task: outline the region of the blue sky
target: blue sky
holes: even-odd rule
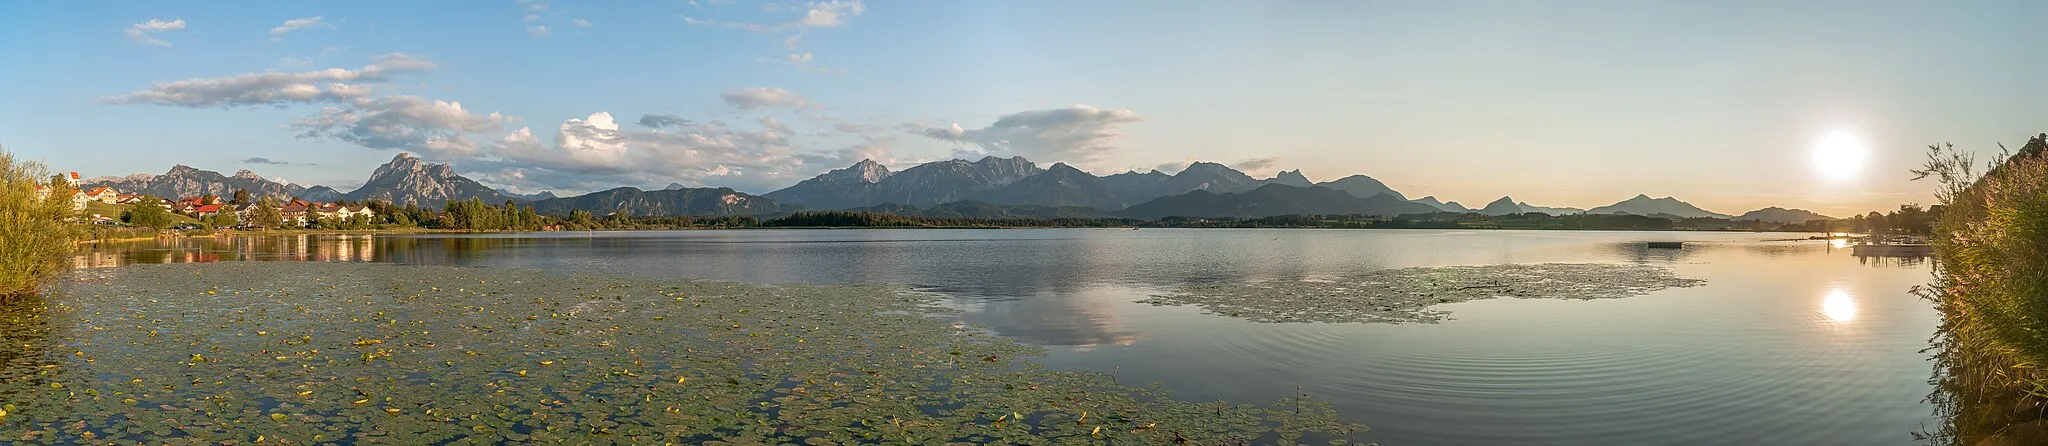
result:
[[[1839,215],[1931,200],[1929,185],[1904,181],[1925,144],[1946,141],[1988,153],[2048,128],[2048,84],[2039,81],[2048,29],[2030,22],[2048,12],[2039,2],[1638,2],[1634,1],[1198,2],[588,2],[507,0],[499,2],[0,2],[0,146],[90,176],[164,172],[174,163],[227,172],[241,169],[349,190],[398,151],[452,164],[473,178],[514,190],[579,192],[618,186],[728,186],[760,193],[869,157],[898,168],[956,156],[1021,155],[1045,165],[1062,161],[1099,173],[1217,160],[1265,176],[1290,168],[1322,181],[1362,172],[1413,196],[1432,195],[1476,206],[1506,194],[1539,205],[1593,207],[1636,195],[1675,196],[1726,214],[1777,204]],[[1809,157],[1815,143],[1830,133],[1850,133],[1870,151],[1861,173],[1842,180],[1820,175]]]

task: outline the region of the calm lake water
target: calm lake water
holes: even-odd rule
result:
[[[1806,234],[1644,232],[1320,230],[781,230],[514,234],[463,236],[330,236],[225,238],[115,244],[91,249],[75,260],[85,268],[137,263],[251,260],[364,261],[519,268],[768,283],[900,283],[937,293],[962,312],[945,316],[1052,349],[1049,367],[1109,372],[1125,383],[1161,382],[1185,399],[1264,402],[1298,391],[1333,403],[1349,420],[1373,426],[1369,440],[1395,444],[1912,444],[1911,433],[1938,425],[1923,399],[1931,390],[1926,349],[1940,316],[1908,289],[1929,279],[1928,264],[1908,259],[1863,259],[1816,241],[1772,241]],[[1541,262],[1637,263],[1659,265],[1708,284],[1610,300],[1499,299],[1443,305],[1453,319],[1439,324],[1267,324],[1205,314],[1195,307],[1158,307],[1134,302],[1190,282],[1325,278],[1400,267]],[[1683,250],[1645,250],[1644,241],[1687,241]]]

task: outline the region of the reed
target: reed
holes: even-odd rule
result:
[[[2003,154],[1986,165],[1982,177],[1974,173],[1974,159],[1948,145],[1930,146],[1925,169],[1913,171],[1921,178],[1934,178],[1941,184],[1937,194],[1942,206],[1932,241],[1936,261],[1934,282],[1915,291],[1934,303],[1944,318],[1935,340],[1937,393],[1930,398],[1949,424],[1935,437],[1953,443],[2015,444],[2048,441],[2048,375],[2041,366],[2048,363],[2048,160],[2041,155],[2048,146],[2048,134],[2032,138],[2017,154]]]

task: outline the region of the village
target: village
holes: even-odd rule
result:
[[[259,204],[243,193],[238,199],[225,199],[217,195],[172,198],[123,193],[111,187],[80,188],[81,177],[77,171],[57,176],[68,184],[72,192],[72,211],[81,213],[84,218],[95,224],[118,225],[123,224],[122,213],[137,206],[153,204],[172,214],[188,217],[198,222],[226,222],[219,217],[224,213],[233,217],[232,224],[217,223],[212,226],[241,228],[260,227],[254,224],[251,214],[259,210]],[[308,201],[294,199],[277,205],[282,228],[304,228],[324,220],[348,221],[353,220],[371,221],[377,217],[376,212],[366,205]],[[36,190],[39,198],[46,199],[51,192],[51,187],[39,185]],[[203,225],[192,223],[180,224],[196,228]]]

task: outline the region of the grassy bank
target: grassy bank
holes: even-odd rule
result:
[[[1936,341],[1937,353],[1936,383],[1942,387],[1931,399],[1950,423],[1934,436],[1943,442],[1958,444],[2041,444],[2048,441],[2048,375],[2041,366],[2048,363],[2048,160],[2041,155],[2048,146],[2048,134],[2030,140],[2018,153],[1992,161],[1983,177],[1974,175],[1972,158],[1949,147],[1931,147],[1927,170],[1915,172],[1940,181],[1943,208],[1933,240],[1937,265],[1935,283],[1920,292],[1935,303],[1944,316]]]

